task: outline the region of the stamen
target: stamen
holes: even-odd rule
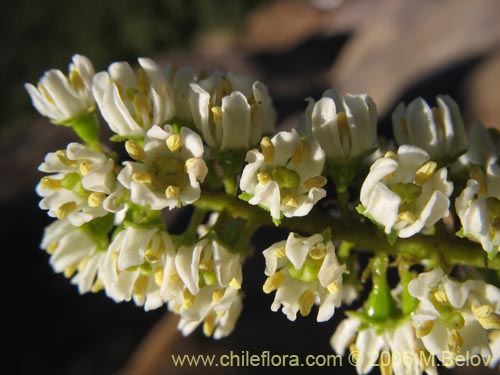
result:
[[[162,254],[158,251],[157,251],[150,248],[145,251],[144,258],[148,263],[153,264],[157,263],[161,255]]]
[[[212,296],[212,304],[214,305],[218,303],[222,298],[224,295],[224,290],[222,289],[217,289],[213,291]]]
[[[434,325],[434,321],[430,320],[429,320],[420,324],[416,329],[416,337],[418,338],[422,338],[428,335],[432,330]]]
[[[85,88],[85,85],[82,77],[81,74],[78,69],[72,69],[70,72],[69,76],[69,80],[72,86],[75,90],[75,91],[79,91]]]
[[[241,289],[241,282],[239,281],[235,278],[233,278],[229,284],[230,287],[234,289],[238,289],[237,290]]]
[[[182,146],[183,144],[183,140],[181,135],[179,134],[172,134],[168,136],[166,140],[166,144],[170,151],[175,152],[179,150]]]
[[[302,162],[307,159],[308,156],[310,151],[310,147],[308,141],[304,140],[301,140],[300,144],[296,147],[293,153],[291,158],[291,162],[295,164],[298,164]]]
[[[319,260],[324,258],[326,254],[326,249],[324,244],[322,243],[318,243],[312,247],[309,253],[309,255],[312,259]]]
[[[151,184],[153,180],[153,175],[150,173],[134,173],[132,176],[133,181],[140,183],[149,184]]]
[[[62,180],[59,180],[47,177],[43,177],[40,182],[41,187],[47,189],[54,190],[58,190],[62,188],[61,181]]]
[[[99,192],[93,192],[89,195],[88,200],[88,205],[93,208],[99,207],[103,204],[102,203],[107,196],[105,193]]]
[[[327,288],[328,292],[333,295],[337,295],[340,291],[340,289],[339,285],[337,281],[334,281],[328,285]]]
[[[65,203],[58,208],[57,213],[56,215],[58,219],[62,220],[66,218],[69,214],[77,210],[77,203],[73,201],[72,201],[70,202]]]
[[[280,272],[276,272],[276,273],[267,278],[263,286],[263,289],[264,293],[268,294],[278,289],[283,284],[285,280],[285,276],[284,274]]]
[[[157,286],[161,287],[163,283],[163,269],[159,267],[155,270],[154,275],[154,280]]]
[[[142,161],[147,159],[147,156],[142,146],[137,141],[133,140],[127,140],[125,144],[125,148],[127,152],[133,159],[138,161]]]
[[[180,187],[172,185],[169,185],[165,191],[165,196],[166,194],[167,199],[176,199],[179,197],[180,193]]]
[[[266,185],[271,179],[271,175],[268,173],[259,173],[258,172],[257,177],[258,182],[262,184],[262,185]]]
[[[315,297],[314,293],[310,290],[306,289],[301,295],[298,300],[300,313],[303,316],[308,316],[310,312],[315,301]]]
[[[215,328],[216,315],[213,311],[209,313],[205,319],[203,326],[203,331],[204,335],[208,337],[211,336]]]
[[[285,249],[284,247],[275,248],[273,252],[276,257],[280,258],[285,257],[286,253],[285,254]]]
[[[304,186],[309,190],[313,188],[321,188],[327,184],[327,179],[322,176],[318,175],[309,178],[304,182]]]
[[[295,208],[299,207],[299,203],[297,197],[293,196],[295,195],[287,194],[282,200],[282,204],[289,207]]]
[[[86,176],[91,170],[91,165],[89,162],[83,161],[79,163],[79,171],[82,176]]]
[[[427,181],[432,178],[433,175],[437,168],[437,164],[433,161],[428,161],[422,165],[416,172],[415,183],[419,185],[422,185]]]
[[[189,290],[188,289],[184,289],[183,294],[183,302],[182,304],[184,308],[189,309],[193,304],[195,300],[195,296],[191,294]]]
[[[272,163],[273,159],[274,159],[275,149],[273,144],[270,138],[266,136],[264,137],[263,137],[260,143],[263,155],[264,155],[264,162],[267,163]]]

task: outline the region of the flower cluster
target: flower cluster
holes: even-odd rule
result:
[[[186,336],[202,325],[205,335],[221,339],[232,332],[243,309],[243,264],[255,251],[251,239],[261,226],[279,226],[288,233],[261,252],[265,261],[263,293],[275,293],[271,311],[281,310],[291,322],[314,311],[318,323],[330,320],[343,306],[359,303],[332,335],[331,346],[338,353],[356,355],[357,374],[368,374],[379,359],[382,374],[437,374],[437,366],[453,367],[462,355],[478,355],[492,368],[500,363],[500,138],[498,133],[479,124],[467,125],[456,102],[446,94],[438,96],[434,108],[421,98],[398,105],[392,115],[393,140],[377,134],[377,106],[367,94],[341,94],[335,89],[326,90],[320,99],[308,98],[298,128],[274,133],[276,114],[271,96],[263,83],[233,72],[198,72],[195,68],[168,66],[165,70],[149,58],[139,58],[137,64],[117,62],[97,74],[88,58],[75,54],[67,75],[54,69],[44,75],[37,86],[25,85],[36,109],[56,124],[71,127],[82,141],[48,154],[38,170],[45,173],[35,190],[42,197],[39,206],[56,220],[46,228],[41,246],[48,254],[54,271],[66,275],[81,293],[102,291],[116,302],[131,301],[149,311],[165,306],[180,317],[178,328]],[[164,219],[191,205],[189,223],[174,233]],[[101,140],[101,118],[112,134],[109,144]],[[442,363],[424,359],[433,357]]]

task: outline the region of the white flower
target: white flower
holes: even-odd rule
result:
[[[366,94],[360,94],[356,95],[348,94],[341,99],[336,89],[329,89],[323,93],[323,97],[317,102],[312,99],[308,99],[309,103],[304,118],[305,131],[311,139],[317,140],[326,154],[326,160],[333,164],[347,164],[352,160],[364,156],[375,148],[377,141],[377,113],[376,106],[372,99]]]
[[[471,126],[468,136],[469,138],[469,147],[467,152],[458,159],[458,168],[462,169],[466,166],[475,166],[484,167],[498,160],[500,153],[500,143],[499,139],[495,144],[490,132],[494,132],[496,129],[487,129],[482,124],[476,123]]]
[[[479,280],[470,280],[463,282],[452,281],[440,268],[428,272],[422,273],[409,283],[408,293],[419,300],[419,305],[411,316],[417,330],[417,335],[422,338],[422,342],[427,350],[443,361],[443,352],[450,352],[453,356],[460,355],[480,355],[486,358],[492,355],[488,339],[488,329],[500,329],[500,290],[494,286]],[[442,363],[449,368],[455,364],[448,361]]]
[[[304,316],[309,315],[312,307],[315,303],[319,305],[319,309],[317,317],[318,322],[327,321],[333,316],[336,307],[340,307],[342,292],[342,275],[347,267],[338,263],[333,243],[329,241],[325,241],[322,235],[318,234],[308,237],[297,237],[294,233],[290,233],[286,241],[277,242],[263,252],[266,260],[266,273],[268,277],[263,287],[264,293],[270,293],[276,290],[276,295],[271,308],[275,312],[283,305],[282,310],[291,322],[296,319],[297,312]]]
[[[495,256],[499,250],[500,242],[500,167],[492,163],[488,165],[485,175],[480,168],[474,166],[471,172],[471,179],[468,180],[467,185],[455,202],[456,210],[461,222],[463,235],[480,242],[484,250],[491,256]]]
[[[191,130],[185,127],[181,128],[180,133],[174,132],[172,126],[166,125],[163,129],[158,126],[154,126],[147,132],[143,148],[135,141],[127,141],[126,148],[128,152],[138,162],[124,162],[124,167],[118,176],[120,183],[130,190],[132,202],[142,205],[148,205],[155,210],[160,210],[166,207],[173,208],[192,203],[200,197],[200,184],[208,173],[207,167],[202,157],[204,150],[202,142],[199,136]]]
[[[213,297],[206,292],[201,292],[197,298],[199,304],[203,309],[200,320],[189,320],[182,316],[178,324],[178,328],[184,336],[191,334],[203,321],[203,331],[206,336],[213,336],[216,340],[225,337],[232,333],[243,308],[242,300],[241,296],[236,289],[229,289],[217,304],[212,307],[210,300]],[[196,309],[195,303],[192,308]],[[208,300],[203,301],[204,298]]]
[[[449,198],[453,189],[453,184],[447,181],[447,170],[443,168],[437,170],[437,164],[429,160],[429,156],[425,151],[414,146],[404,146],[399,147],[397,154],[390,152],[373,164],[361,188],[360,198],[363,214],[384,227],[386,233],[396,232],[399,237],[403,238],[410,237],[424,228],[431,226],[449,213]]]
[[[182,121],[192,122],[192,117],[189,100],[192,89],[191,90],[190,84],[196,82],[197,78],[197,72],[192,66],[185,66],[178,68],[169,63],[166,69],[166,76],[171,84],[175,108],[175,118]]]
[[[393,130],[396,141],[400,145],[413,145],[424,149],[430,156],[434,160],[441,163],[446,163],[454,160],[467,149],[467,139],[463,121],[457,104],[452,98],[446,95],[440,95],[436,97],[437,107],[431,108],[422,98],[418,98],[413,101],[406,108],[404,103],[399,104],[392,115]]]
[[[264,137],[261,142],[262,153],[255,149],[247,152],[246,159],[247,164],[243,170],[240,182],[240,188],[249,198],[248,202],[253,205],[260,205],[269,210],[273,219],[280,220],[282,214],[287,217],[302,216],[307,215],[315,204],[326,195],[326,191],[322,188],[327,182],[325,178],[321,176],[325,158],[324,152],[316,141],[310,142],[300,138],[296,131],[292,130],[291,132],[280,132],[271,139]]]
[[[225,74],[218,72],[211,76],[196,83],[191,84],[192,91],[189,99],[193,120],[196,127],[202,134],[203,138],[209,146],[222,150],[246,149],[258,143],[264,132],[270,132],[274,128],[275,114],[271,99],[265,86],[259,81],[253,82],[247,77],[233,73]]]
[[[74,55],[72,59],[73,63],[69,65],[69,75],[65,76],[60,70],[50,70],[46,72],[39,82],[37,88],[31,84],[25,84],[25,87],[31,97],[32,102],[35,108],[44,116],[57,123],[61,123],[86,114],[94,109],[95,104],[91,89],[92,81],[94,74],[94,69],[89,59],[81,55]]]
[[[104,287],[108,296],[117,302],[128,301],[133,298],[136,304],[140,306],[144,305],[145,310],[150,310],[158,308],[165,302],[162,296],[168,280],[163,277],[165,270],[173,265],[175,252],[173,243],[166,231],[158,228],[146,228],[129,226],[117,234],[110,245],[104,261],[102,276]]]
[[[76,227],[66,220],[57,220],[44,229],[44,236],[40,247],[51,254],[50,263],[55,272],[59,273],[63,272],[66,278],[71,278],[71,284],[78,285],[78,289],[81,294],[91,291],[96,292],[102,290],[102,285],[101,274],[106,248],[101,248],[83,227]]]
[[[341,322],[338,326],[330,342],[336,353],[343,355],[349,346],[351,356],[355,356],[357,374],[368,374],[376,363],[380,365],[382,374],[409,375],[420,375],[424,371],[430,374],[436,374],[434,367],[425,368],[425,363],[421,363],[422,344],[417,338],[411,320],[403,319],[381,329],[366,325],[354,314]]]
[[[134,71],[127,62],[118,62],[111,64],[107,72],[101,72],[96,75],[93,81],[93,93],[102,115],[113,132],[120,136],[127,137],[142,137],[154,125],[164,126],[166,122],[174,117],[175,112],[173,95],[171,87],[159,66],[149,58],[139,58],[139,68]]]
[[[109,194],[114,192],[116,184],[116,177],[113,171],[114,163],[112,159],[100,152],[91,150],[86,146],[76,143],[70,143],[65,150],[60,150],[56,152],[47,154],[44,161],[39,167],[40,171],[53,174],[42,178],[36,189],[37,193],[44,198],[39,203],[40,208],[48,210],[49,216],[61,219],[67,218],[73,225],[78,226],[95,218],[103,216],[109,213],[102,207]]]
[[[492,356],[491,361],[489,365],[492,369],[493,368],[497,365],[497,369],[500,364],[500,330],[494,330],[489,333],[490,344],[490,348],[492,352]]]
[[[180,328],[184,334],[188,334],[204,320],[204,332],[208,337],[213,333],[216,338],[225,336],[230,333],[241,310],[241,299],[238,295],[238,291],[241,287],[242,279],[242,271],[241,258],[238,253],[232,253],[216,241],[204,238],[192,246],[180,246],[175,257],[175,269],[170,268],[164,276],[168,279],[163,296],[169,301],[169,308],[181,316]]]

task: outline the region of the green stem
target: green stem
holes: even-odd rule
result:
[[[102,151],[101,148],[99,138],[100,133],[99,128],[100,127],[99,122],[97,116],[95,112],[90,113],[85,115],[71,120],[64,124],[71,127],[80,138],[92,149],[96,151]]]
[[[420,234],[405,239],[399,238],[391,245],[387,242],[386,235],[368,221],[354,217],[348,218],[334,218],[313,209],[305,219],[301,217],[295,218],[284,218],[281,226],[289,230],[313,234],[320,233],[330,226],[334,239],[355,243],[356,250],[368,252],[378,252],[396,256],[400,255],[409,261],[429,260],[436,265],[447,266],[463,265],[500,270],[500,255],[489,261],[486,253],[482,250],[481,246],[468,240],[459,238],[450,233],[443,233],[438,236],[427,236]],[[257,206],[253,206],[237,198],[223,193],[203,192],[199,200],[195,202],[195,206],[210,210],[219,211],[224,210],[235,218],[249,219],[264,226],[274,226],[269,213],[261,209]]]

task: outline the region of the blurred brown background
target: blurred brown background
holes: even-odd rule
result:
[[[5,259],[3,277],[7,292],[2,308],[6,313],[7,346],[12,349],[6,362],[9,374],[108,374],[139,375],[222,372],[201,368],[172,368],[171,354],[191,353],[202,354],[268,350],[277,354],[332,354],[328,341],[342,315],[340,310],[332,321],[318,325],[311,317],[290,323],[283,314],[270,312],[272,297],[261,293],[264,263],[258,253],[245,264],[245,309],[233,336],[220,341],[205,338],[198,331],[189,338],[182,338],[175,328],[176,318],[162,309],[146,313],[132,304],[116,304],[101,294],[81,296],[62,276],[53,274],[47,262],[48,258],[38,247],[43,229],[50,221],[38,207],[34,187],[41,175],[36,170],[45,153],[65,146],[74,136],[66,129],[56,128],[37,115],[22,87],[23,82],[35,82],[47,68],[59,68],[65,71],[72,53],[86,54],[100,71],[116,60],[132,61],[138,56],[149,56],[161,63],[191,64],[200,69],[218,68],[246,73],[266,84],[274,98],[280,126],[294,126],[305,107],[304,97],[319,97],[326,88],[336,85],[344,92],[369,93],[379,108],[381,132],[390,135],[389,113],[400,100],[409,101],[420,95],[434,105],[435,94],[450,93],[461,105],[467,124],[480,120],[488,126],[500,127],[500,0],[423,0],[415,1],[381,0],[287,0],[268,1],[156,0],[145,3],[118,0],[74,2],[51,0],[40,2],[20,0],[0,5],[2,89],[0,128],[1,175],[0,198]],[[263,229],[255,238],[255,248],[262,249],[284,233]],[[440,374],[499,373],[476,368],[463,368],[452,370],[440,370]],[[352,367],[310,368],[312,372],[356,373]],[[264,372],[262,368],[231,369],[226,373]]]

